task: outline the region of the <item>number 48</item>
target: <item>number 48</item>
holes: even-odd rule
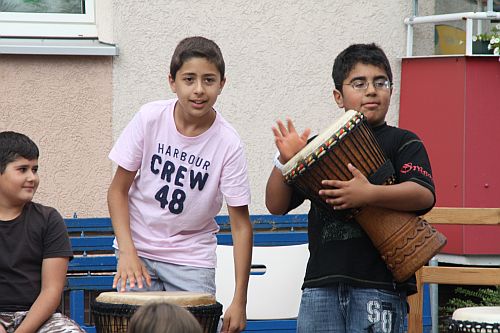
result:
[[[183,206],[186,196],[185,192],[180,189],[176,189],[172,192],[172,196],[170,202],[168,200],[169,186],[165,185],[156,193],[155,198],[160,204],[161,208],[165,209],[167,205],[170,212],[174,214],[180,214],[183,210]]]

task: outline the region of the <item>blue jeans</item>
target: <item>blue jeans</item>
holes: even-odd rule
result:
[[[344,283],[340,283],[331,287],[325,288],[307,288],[303,290],[297,325],[297,333],[323,332],[338,333],[403,333],[405,319],[407,312],[406,296],[394,291],[378,289],[365,289],[352,287]]]

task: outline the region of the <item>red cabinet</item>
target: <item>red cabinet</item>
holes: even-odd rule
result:
[[[500,66],[499,57],[489,56],[447,56],[445,57],[424,57],[406,58],[402,60],[399,126],[413,131],[424,141],[430,157],[437,194],[437,206],[446,207],[500,207]],[[474,254],[484,254],[488,252],[500,253],[500,228],[491,228],[485,231],[484,226],[456,226],[447,226],[442,230],[448,238],[448,244],[442,252],[449,253]],[[495,242],[493,246],[485,246],[485,242]]]

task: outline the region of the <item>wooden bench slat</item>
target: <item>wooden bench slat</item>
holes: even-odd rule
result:
[[[443,224],[460,224],[477,225],[486,224],[484,225],[493,224],[500,224],[500,208],[474,208],[452,207],[435,207],[430,212],[425,215],[425,219],[430,223]]]
[[[490,268],[468,267],[454,267],[432,266],[423,266],[421,274],[421,279],[422,283],[452,284],[461,285],[500,285],[500,268]]]

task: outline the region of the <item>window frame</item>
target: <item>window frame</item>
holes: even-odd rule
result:
[[[0,37],[5,37],[28,38],[32,37],[39,38],[97,38],[97,33],[95,9],[95,0],[83,0],[85,5],[85,14],[49,13],[31,13],[9,12],[0,12]]]

